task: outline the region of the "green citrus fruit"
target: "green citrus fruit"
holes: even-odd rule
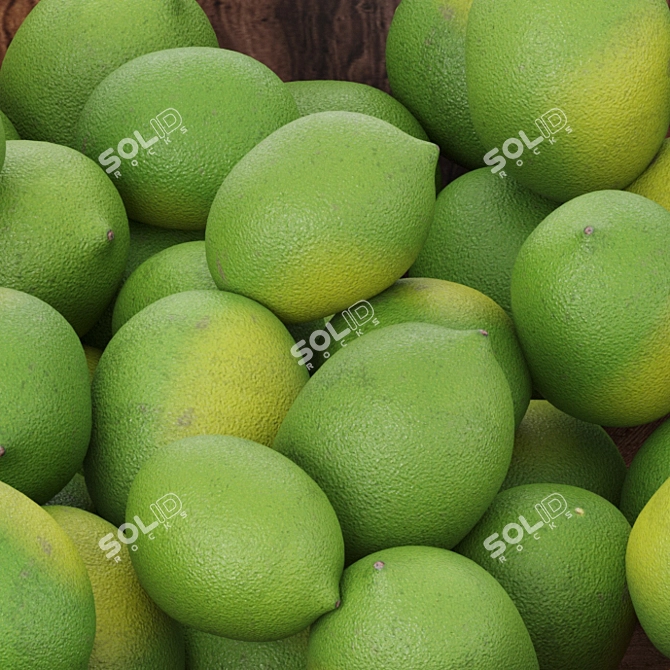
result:
[[[401,323],[376,330],[349,344],[311,378],[292,405],[272,446],[302,467],[326,492],[338,515],[345,540],[348,563],[379,549],[410,544],[425,544],[450,548],[472,528],[498,491],[507,471],[512,453],[514,426],[513,404],[506,377],[496,361],[487,337],[479,331],[458,331],[427,323]]]
[[[665,422],[649,436],[635,455],[630,465],[623,487],[620,508],[630,523],[634,524],[639,514],[654,494],[670,476],[670,422]]]
[[[92,497],[101,516],[118,525],[123,522],[128,490],[140,466],[154,451],[180,438],[202,434],[230,434],[270,445],[286,413],[309,376],[289,352],[295,342],[279,320],[264,307],[242,296],[218,291],[180,292],[155,302],[131,319],[110,342],[98,366],[92,388],[94,424],[91,445],[85,461],[86,480]]]
[[[248,153],[233,169],[223,183],[212,206],[206,230],[207,258],[213,278],[220,289],[241,293],[264,304],[286,322],[305,322],[326,316],[379,293],[404,274],[416,258],[430,226],[435,202],[434,174],[439,148],[408,135],[382,120],[351,112],[325,112],[304,117],[280,129]]]
[[[117,289],[128,254],[129,239],[128,222],[121,198],[102,170],[86,157],[70,148],[42,142],[10,141],[7,145],[7,156],[0,175],[0,258],[0,284],[34,295],[48,303],[65,317],[80,336],[86,333],[101,315]]]
[[[4,135],[6,140],[16,140],[20,139],[19,135],[14,126],[7,116],[0,109],[0,123],[4,131]]]
[[[35,297],[7,288],[0,287],[0,424],[0,480],[17,489],[40,504],[49,500],[67,484],[80,467],[85,456],[91,432],[91,404],[89,374],[83,349],[76,335],[64,318],[48,305]]]
[[[573,486],[550,483],[526,484],[503,491],[498,495],[477,525],[456,549],[482,566],[503,586],[516,605],[530,633],[541,668],[545,670],[585,669],[594,670],[616,670],[626,651],[635,626],[635,615],[626,585],[625,556],[630,527],[625,518],[614,505],[596,494]]]
[[[129,492],[126,521],[149,519],[154,514],[159,521],[153,539],[141,532],[131,557],[142,586],[162,609],[183,624],[211,634],[248,641],[271,641],[297,634],[339,603],[339,585],[344,559],[344,547],[338,519],[325,494],[304,471],[276,451],[251,441],[230,436],[214,435],[182,439],[159,450],[142,465]]]
[[[537,390],[558,409],[585,421],[608,426],[629,426],[645,423],[661,417],[670,411],[670,309],[670,211],[639,195],[618,191],[602,191],[584,195],[565,204],[550,214],[526,240],[515,262],[512,280],[512,305],[514,322]]]
[[[197,240],[204,240],[205,230],[195,231],[185,231],[148,225],[129,220],[130,242],[128,257],[120,284],[121,288],[132,272],[136,269],[146,260],[155,254],[174,245]],[[96,323],[81,340],[87,344],[102,350],[107,346],[112,336],[112,320],[115,301],[118,296],[118,291]]]
[[[57,505],[78,508],[92,513],[96,512],[95,507],[89,495],[84,476],[81,472],[77,472],[66,486],[52,498],[43,505],[48,506],[53,506]]]
[[[281,640],[268,642],[251,642],[235,640],[205,633],[191,628],[185,628],[186,652],[186,670],[307,670],[307,649],[309,629],[290,637]]]
[[[516,433],[512,461],[501,490],[532,483],[549,483],[566,484],[586,489],[599,495],[618,507],[627,470],[624,460],[612,439],[602,427],[576,419],[560,411],[544,400],[531,400],[527,411]]]
[[[670,657],[670,479],[668,479],[652,497],[638,516],[630,536],[626,557],[626,569],[629,589],[637,615],[644,630],[654,645],[665,655]]]
[[[466,48],[466,75],[469,105],[475,128],[487,151],[484,161],[502,176],[501,168],[540,195],[562,202],[591,191],[625,188],[645,170],[658,150],[670,124],[670,17],[666,0],[574,0],[565,3],[548,0],[473,0],[468,21]]]
[[[73,543],[50,515],[28,498],[4,483],[0,481],[0,554],[3,558],[0,573],[0,667],[13,670],[86,670],[94,641],[96,625],[96,617],[93,593],[86,568]]]
[[[251,57],[229,50],[200,47],[191,47],[146,54],[123,65],[106,77],[94,90],[83,109],[76,128],[76,147],[101,165],[110,176],[123,198],[129,217],[144,223],[168,228],[203,229],[213,200],[222,182],[233,166],[253,147],[280,127],[298,117],[296,103],[284,84],[271,70]]]
[[[315,670],[438,670],[449,668],[487,670],[538,670],[538,663],[530,637],[516,607],[500,585],[487,572],[471,561],[451,551],[423,546],[405,546],[383,550],[361,559],[345,571],[342,581],[342,604],[337,610],[326,615],[313,626],[308,647],[308,669]]]
[[[626,190],[646,197],[656,202],[670,211],[670,189],[667,184],[670,178],[670,140],[666,139],[662,144],[659,151],[647,168]]]
[[[183,291],[217,289],[207,265],[204,241],[193,241],[172,246],[152,256],[133,272],[124,284],[115,302],[112,327],[114,333],[133,316],[150,304],[164,297]]]
[[[68,506],[52,506],[45,508],[73,542],[86,567],[91,583],[95,602],[96,622],[95,640],[89,662],[88,670],[105,670],[112,668],[139,670],[183,670],[185,659],[184,640],[181,627],[156,606],[140,585],[132,565],[128,546],[117,540],[117,528],[94,514]],[[109,552],[101,547],[114,544]]]
[[[449,184],[438,195],[434,218],[427,239],[409,273],[410,277],[431,277],[455,282],[477,289],[497,302],[507,313],[511,315],[511,278],[513,265],[520,248],[528,236],[543,219],[556,208],[556,204],[534,193],[511,178],[503,180],[495,176],[486,168],[466,173]]]
[[[468,105],[465,72],[466,29],[472,0],[403,0],[396,11],[389,32],[386,49],[386,59],[390,84],[394,94],[419,120],[433,141],[440,146],[445,155],[462,165],[472,168],[481,167],[486,150],[477,136],[471,119]]]
[[[405,106],[393,97],[381,90],[365,84],[348,81],[315,80],[287,82],[287,87],[295,99],[301,116],[328,111],[343,111],[361,113],[381,119],[412,136],[427,142],[428,136],[417,120]]]
[[[518,342],[512,321],[492,300],[475,290],[465,286],[437,279],[408,278],[399,280],[384,292],[350,310],[336,314],[330,321],[330,326],[321,329],[331,341],[325,352],[313,351],[315,366],[347,345],[351,340],[375,329],[410,321],[429,323],[456,330],[485,330],[488,334],[492,350],[508,381],[514,402],[515,420],[517,426],[525,414],[531,395],[531,379]],[[313,341],[320,348],[322,335],[317,336],[309,335],[304,344],[309,346]]]
[[[102,351],[96,348],[87,345],[83,345],[84,350],[89,373],[91,383],[102,353]]]
[[[206,16],[195,0],[68,0],[40,0],[20,26],[7,50],[0,72],[0,98],[5,112],[11,119],[24,139],[42,140],[73,146],[75,124],[88,98],[98,83],[124,63],[143,54],[164,49],[194,46],[217,47],[217,38]]]

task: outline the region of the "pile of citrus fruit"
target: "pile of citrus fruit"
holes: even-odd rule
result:
[[[661,425],[644,444],[629,469],[603,425],[630,427],[660,419],[670,412],[670,146],[664,140],[670,121],[670,11],[663,0],[401,0],[388,35],[387,64],[393,96],[360,83],[324,81],[285,82],[250,56],[222,49],[197,0],[40,0],[16,33],[0,70],[0,666],[6,670],[616,670],[639,620],[654,646],[670,658],[670,422]],[[442,189],[437,161],[441,154],[471,170]]]

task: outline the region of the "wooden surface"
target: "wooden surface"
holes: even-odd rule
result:
[[[362,82],[389,91],[384,62],[384,46],[389,25],[399,0],[199,0],[216,30],[221,47],[243,52],[256,58],[271,68],[285,81],[300,79],[341,79]],[[653,648],[639,627],[620,670],[670,670],[670,661]],[[0,0],[0,59],[23,19],[35,4],[37,0]],[[642,442],[657,424],[629,429],[609,429],[628,464]],[[445,182],[463,173],[462,168],[443,160]]]

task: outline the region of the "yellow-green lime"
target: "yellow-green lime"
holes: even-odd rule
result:
[[[487,332],[493,353],[507,378],[513,398],[516,425],[521,421],[528,406],[532,389],[530,376],[511,320],[496,303],[478,291],[462,285],[437,279],[415,278],[405,278],[399,280],[385,291],[359,306],[337,314],[330,321],[330,325],[306,338],[305,345],[309,347],[314,343],[318,347],[322,347],[322,338],[328,337],[330,344],[324,352],[313,350],[315,367],[357,338],[373,330],[398,323],[415,321],[433,324],[456,330],[483,330]],[[358,326],[352,332],[351,325]]]
[[[510,464],[514,433],[514,409],[508,382],[494,355],[487,335],[482,331],[451,330],[434,324],[407,322],[376,329],[348,345],[310,379],[289,410],[272,446],[296,462],[321,486],[333,504],[341,524],[349,563],[380,549],[411,544],[422,544],[451,548],[475,525],[498,491]]]
[[[186,670],[307,670],[307,649],[309,634],[309,629],[290,637],[281,640],[268,642],[250,642],[230,639],[202,632],[187,626],[184,630],[186,645]]]
[[[84,476],[81,472],[77,472],[66,486],[45,504],[45,506],[59,505],[82,509],[88,512],[95,513],[95,507],[89,495]]]
[[[193,241],[172,246],[152,256],[136,269],[125,282],[115,302],[112,325],[113,334],[133,316],[150,304],[166,296],[183,291],[217,289],[207,265],[204,241]]]
[[[128,257],[120,283],[120,288],[136,268],[153,255],[171,246],[191,241],[204,240],[205,230],[189,231],[170,229],[148,225],[129,220],[130,242]],[[87,344],[99,349],[104,350],[112,336],[112,324],[113,310],[118,291],[96,323],[81,340]]]
[[[0,169],[4,163],[5,158],[6,154],[6,140],[14,138],[10,137],[7,137],[7,134],[5,130],[5,125],[3,121],[0,125]]]
[[[20,139],[19,135],[14,126],[7,116],[0,109],[0,123],[4,131],[4,135],[6,140],[16,140]]]
[[[613,504],[619,506],[622,488],[627,471],[625,462],[612,439],[601,426],[585,422],[563,413],[544,400],[531,400],[523,420],[517,429],[511,464],[501,490],[532,483],[549,483],[566,484],[586,489],[598,494]]]
[[[99,349],[84,344],[83,346],[85,354],[90,377],[90,381],[92,382],[94,374],[98,364],[103,352]]]
[[[324,616],[311,629],[308,652],[308,670],[441,670],[447,668],[487,670],[538,670],[538,663],[529,634],[513,602],[498,583],[477,564],[453,552],[425,546],[405,546],[383,550],[361,559],[345,571],[342,581],[342,604],[337,610]]]
[[[153,512],[162,523],[153,532],[153,540],[141,532],[136,540],[137,550],[130,555],[141,583],[160,608],[185,625],[212,634],[240,640],[263,642],[282,639],[301,632],[321,615],[339,606],[339,583],[344,563],[344,547],[338,519],[326,495],[303,470],[279,453],[258,443],[230,436],[212,435],[182,439],[156,451],[141,467],[130,490],[125,520],[149,519]]]
[[[476,134],[469,111],[465,73],[466,28],[472,0],[403,0],[396,11],[389,32],[386,48],[386,61],[390,83],[393,93],[418,119],[433,141],[440,146],[444,154],[456,162],[469,168],[481,167],[486,150]]]
[[[93,592],[86,568],[74,544],[50,515],[28,498],[7,484],[0,482],[0,554],[3,558],[0,573],[0,668],[11,670],[87,670],[95,635],[96,617]]]
[[[287,323],[306,322],[335,313],[384,290],[404,274],[416,258],[428,232],[435,204],[435,169],[439,151],[435,145],[416,139],[378,118],[351,112],[326,112],[305,116],[287,125],[259,144],[235,166],[221,186],[210,212],[206,231],[207,259],[212,276],[220,289],[241,293],[261,302]]]
[[[91,582],[95,604],[96,620],[95,640],[88,666],[89,670],[127,669],[131,670],[183,670],[185,660],[184,637],[180,626],[159,609],[142,588],[133,569],[128,545],[118,541],[117,528],[94,514],[67,506],[50,506],[45,508],[72,541],[85,565]]]
[[[625,654],[635,626],[635,615],[626,584],[625,556],[630,526],[617,507],[595,493],[564,484],[536,483],[516,487],[500,492],[479,522],[455,550],[476,562],[496,578],[515,603],[529,631],[542,670],[616,670]]]
[[[668,184],[670,180],[670,139],[666,139],[662,144],[659,151],[647,168],[626,190],[646,197],[656,202],[670,211],[670,187]]]
[[[502,179],[492,174],[489,169],[483,168],[465,174],[448,184],[438,195],[434,217],[427,239],[409,273],[410,277],[434,277],[470,286],[490,297],[511,315],[511,298],[510,289],[512,270],[518,251],[528,236],[543,219],[557,207],[555,203],[535,194],[512,178]]]
[[[537,193],[562,203],[590,191],[625,188],[645,170],[664,140],[670,121],[670,14],[665,0],[574,0],[556,3],[551,0],[473,0],[469,15],[466,45],[466,75],[469,107],[476,131],[487,151],[485,161],[498,175],[509,174]]]
[[[365,114],[381,119],[418,139],[428,141],[428,136],[418,121],[404,105],[384,91],[368,85],[350,81],[309,80],[288,82],[287,87],[296,101],[301,116],[328,111],[344,111]]]
[[[274,131],[298,117],[297,104],[279,77],[263,64],[244,54],[219,48],[192,47],[166,50],[144,55],[123,65],[106,77],[94,90],[83,109],[76,128],[76,148],[98,162],[111,178],[123,198],[129,217],[144,223],[169,228],[204,229],[211,204],[222,182],[231,169],[249,150]]]
[[[634,524],[639,514],[654,494],[670,476],[670,422],[666,421],[653,432],[645,441],[635,455],[630,465],[623,487],[620,508],[630,523]]]
[[[48,303],[67,319],[79,336],[84,335],[98,319],[115,293],[127,259],[129,243],[128,221],[121,198],[102,170],[92,161],[73,149],[43,142],[15,141],[7,142],[7,155],[0,176],[0,275],[0,284],[34,295]]]
[[[557,408],[584,421],[609,426],[633,426],[658,419],[670,411],[670,301],[670,213],[661,206],[639,195],[620,191],[600,191],[578,197],[555,210],[529,236],[517,256],[512,277],[512,306],[514,322],[537,390]]]
[[[71,326],[51,307],[37,298],[12,289],[0,287],[0,408],[0,480],[17,489],[40,504],[45,503],[62,489],[79,469],[86,453],[91,432],[91,403],[89,374],[82,346]]]
[[[5,56],[0,71],[0,95],[4,110],[16,126],[22,138],[47,141],[73,146],[75,124],[88,98],[98,83],[124,63],[143,54],[164,49],[193,46],[218,47],[217,38],[205,14],[195,0],[72,0],[40,0],[23,22],[14,36]]]
[[[651,498],[639,515],[631,533],[626,556],[626,570],[631,597],[641,624],[652,643],[666,656],[670,657],[670,479],[668,479]]]
[[[245,297],[221,291],[200,290],[173,294],[150,305],[128,321],[112,340],[101,358],[92,386],[94,425],[91,443],[85,462],[86,481],[99,514],[117,525],[123,523],[128,490],[141,464],[155,451],[180,438],[203,434],[230,434],[270,445],[286,413],[308,378],[306,370],[299,366],[290,351],[294,341],[282,323],[264,307]]]

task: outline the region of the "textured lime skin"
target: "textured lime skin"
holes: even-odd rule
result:
[[[289,352],[295,342],[280,321],[265,308],[242,296],[218,291],[190,291],[166,297],[149,306],[126,323],[109,344],[100,361],[92,387],[94,424],[91,444],[85,462],[86,481],[99,514],[117,525],[123,522],[128,490],[140,466],[154,451],[180,438],[202,434],[230,434],[270,445],[287,411],[309,376]]]
[[[53,519],[35,503],[5,483],[0,482],[0,552],[3,566],[0,572],[0,667],[13,670],[87,670],[95,635],[96,619],[93,593],[87,571],[73,543]]]
[[[618,509],[596,494],[576,487],[559,484],[539,483],[520,486],[500,492],[478,524],[455,550],[483,566],[503,586],[516,605],[529,631],[542,670],[616,670],[629,644],[635,624],[635,613],[626,587],[625,556],[630,526]],[[536,508],[553,493],[563,497],[564,511],[540,528],[534,528],[543,518]],[[515,543],[508,543],[504,553],[494,559],[483,543],[494,534],[504,535],[508,523],[518,526],[507,531]],[[524,518],[535,533],[522,532],[520,516]],[[556,498],[555,512],[560,512],[560,498]]]
[[[143,223],[170,228],[203,229],[213,200],[222,182],[231,169],[246,153],[267,136],[299,116],[294,99],[279,78],[266,66],[250,57],[233,51],[201,47],[190,47],[147,54],[121,66],[97,86],[83,109],[76,128],[76,148],[103,165],[121,194],[130,217]],[[154,124],[164,110],[177,110],[164,130],[169,144],[160,140]],[[124,158],[117,169],[101,156],[109,149],[113,149],[113,155]],[[142,148],[136,130],[147,144],[155,137],[157,141],[148,149]],[[125,146],[119,143],[130,137]]]
[[[144,224],[129,220],[130,242],[128,257],[120,284],[120,288],[136,268],[153,255],[174,245],[197,240],[204,240],[205,231],[186,231],[163,228]],[[86,344],[102,350],[107,346],[112,336],[112,320],[115,301],[118,296],[118,291],[96,323],[82,339]]]
[[[20,139],[19,135],[14,126],[7,116],[0,110],[0,123],[4,132],[4,136],[6,140],[16,140]]]
[[[670,422],[666,421],[651,434],[639,449],[630,465],[623,487],[620,508],[630,523],[634,524],[639,514],[654,494],[670,476]]]
[[[17,31],[6,54],[0,70],[0,97],[5,112],[13,122],[22,138],[46,141],[73,146],[75,125],[84,105],[98,83],[124,63],[143,54],[164,49],[195,46],[217,47],[217,38],[206,16],[195,0],[43,0],[39,1]]]
[[[13,139],[11,136],[7,138],[7,134],[5,130],[5,122],[0,118],[0,136],[0,169],[4,163],[5,158],[6,154],[6,139]]]
[[[380,551],[360,560],[345,571],[342,582],[342,603],[339,609],[326,615],[313,626],[309,641],[308,670],[442,670],[446,668],[462,670],[538,670],[538,664],[531,640],[517,609],[503,589],[487,572],[471,561],[451,551],[423,546],[405,546]]]
[[[427,239],[409,273],[409,277],[434,277],[470,286],[490,297],[511,315],[511,278],[513,265],[519,250],[528,236],[543,219],[556,208],[557,204],[535,194],[512,178],[502,180],[485,168],[464,174],[446,186],[438,195],[434,217]]]
[[[220,637],[186,627],[184,631],[186,642],[186,670],[307,670],[307,649],[309,628],[294,636],[281,640],[269,642],[249,642]]]
[[[17,489],[40,504],[50,499],[64,487],[81,466],[86,452],[91,432],[91,403],[89,375],[83,349],[71,326],[51,307],[33,296],[0,286],[0,417],[0,445],[5,450],[0,459],[0,480]]]
[[[394,94],[418,119],[433,141],[439,145],[445,155],[464,166],[474,168],[482,166],[486,150],[476,134],[468,106],[465,67],[466,28],[472,0],[403,0],[396,11],[390,28],[386,49],[386,59],[390,84]]]
[[[401,323],[376,330],[351,343],[311,378],[290,409],[272,446],[302,467],[327,493],[341,522],[349,563],[377,550],[408,544],[423,544],[451,548],[473,527],[498,491],[509,465],[513,446],[514,420],[512,399],[504,373],[496,361],[486,336],[476,331],[458,331],[423,323]]]
[[[141,583],[159,607],[184,625],[212,634],[248,641],[278,640],[299,633],[339,603],[339,584],[344,562],[344,545],[338,519],[326,495],[302,469],[274,450],[254,442],[230,436],[214,435],[182,439],[161,449],[142,465],[131,487],[126,514],[127,521],[148,518],[160,499],[169,493],[179,499],[182,507],[168,518],[171,527],[159,525],[152,540],[140,533],[137,551],[130,554]]]
[[[668,479],[652,497],[639,515],[632,530],[626,554],[626,570],[630,594],[639,620],[652,643],[664,654],[670,658],[670,479]]]
[[[96,512],[95,507],[90,497],[83,474],[77,472],[66,486],[45,504],[45,506],[53,506],[57,505],[62,506],[75,507],[92,513]]]
[[[562,202],[594,190],[625,188],[645,170],[662,143],[670,122],[670,14],[665,0],[573,0],[567,3],[550,0],[473,0],[468,21],[466,48],[466,74],[469,105],[475,128],[487,150],[500,149],[509,138],[517,138],[517,144],[508,148],[515,159],[508,159],[504,170],[540,195]],[[558,115],[552,125],[559,130],[552,134],[535,122],[554,108],[562,111],[568,124],[561,130]],[[532,150],[524,148],[519,132],[524,131],[530,143],[541,136],[550,136],[557,141],[552,145],[546,139]]]
[[[207,265],[204,241],[193,241],[172,246],[154,255],[137,268],[124,284],[115,302],[112,326],[114,334],[133,316],[150,304],[162,298],[175,293],[192,290],[217,290]]]
[[[526,412],[532,391],[531,379],[511,320],[498,305],[481,293],[466,286],[436,279],[406,278],[399,280],[387,290],[369,300],[379,325],[372,320],[360,326],[358,330],[338,342],[331,338],[331,343],[326,351],[331,355],[337,352],[351,340],[372,330],[403,322],[415,321],[433,324],[456,330],[485,330],[488,334],[492,350],[508,381],[514,402],[515,422],[518,426]],[[349,326],[340,312],[331,319],[331,325],[337,333],[341,333]],[[324,358],[315,351],[315,363],[323,362]]]
[[[580,421],[560,411],[544,400],[531,400],[526,414],[517,429],[512,461],[501,490],[532,483],[552,483],[565,484],[589,490],[603,497],[613,504],[619,506],[622,488],[627,471],[625,463],[614,442],[601,426]]]
[[[439,152],[436,146],[417,139],[374,117],[351,112],[324,112],[297,119],[259,144],[235,166],[220,188],[212,206],[206,230],[207,258],[213,278],[220,289],[241,293],[266,305],[284,321],[290,323],[311,321],[334,313],[384,290],[404,274],[416,258],[428,232],[435,204],[435,169]]]
[[[563,205],[547,217],[526,240],[515,262],[512,280],[512,305],[514,322],[537,390],[549,401],[564,412],[588,422],[612,426],[631,426],[649,422],[665,415],[670,409],[670,302],[670,213],[659,205],[639,195],[618,191],[603,191],[585,195]]]
[[[7,143],[7,154],[0,178],[0,258],[0,284],[34,295],[50,304],[68,320],[79,336],[85,334],[97,320],[115,293],[128,255],[129,239],[128,223],[122,200],[101,169],[80,153],[66,147],[41,142],[11,141]]]
[[[87,365],[89,372],[89,376],[91,383],[96,369],[100,359],[103,352],[96,348],[87,345],[83,345],[84,350],[86,358]]]
[[[89,670],[107,670],[113,668],[139,670],[183,670],[185,661],[184,637],[180,626],[159,609],[142,588],[133,569],[128,546],[120,543],[121,551],[110,560],[98,543],[110,533],[117,538],[117,528],[94,514],[68,506],[49,506],[46,510],[73,542],[87,570],[92,585],[96,615],[96,629],[95,640],[88,666]]]
[[[383,120],[415,138],[428,141],[428,136],[418,121],[404,105],[384,91],[365,84],[347,81],[316,80],[290,82],[286,85],[296,102],[301,116],[328,111],[345,111],[366,114]]]
[[[626,190],[646,197],[656,202],[670,211],[670,188],[668,184],[670,180],[670,139],[666,139],[661,146],[659,151],[647,168]]]

